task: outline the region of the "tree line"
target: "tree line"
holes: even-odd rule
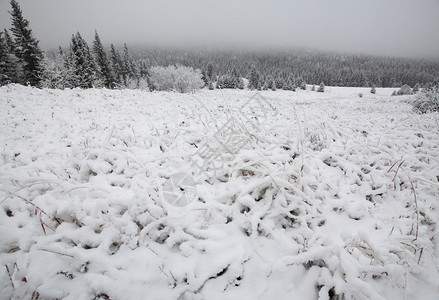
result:
[[[410,86],[423,86],[439,79],[439,61],[424,59],[415,59],[335,54],[301,51],[227,51],[147,48],[130,51],[126,45],[120,50],[112,44],[107,51],[97,32],[90,47],[79,32],[72,35],[69,48],[44,53],[39,46],[38,40],[34,37],[28,21],[23,16],[21,8],[16,0],[10,0],[12,29],[0,32],[0,84],[15,83],[48,88],[90,88],[95,87],[118,88],[167,89],[186,91],[205,86],[210,89],[225,88],[271,90],[282,89],[287,90],[306,89],[306,84],[314,84],[340,86],[400,87],[406,84]]]
[[[150,66],[159,65],[180,64],[200,69],[208,80],[218,81],[226,86],[240,87],[240,83],[235,80],[239,77],[243,77],[253,81],[255,86],[270,89],[274,84],[276,89],[291,89],[300,88],[304,83],[317,85],[323,82],[327,85],[357,87],[400,87],[406,83],[412,87],[419,83],[421,86],[439,80],[439,61],[432,59],[414,59],[351,54],[335,54],[313,51],[287,50],[281,51],[256,51],[235,50],[219,51],[213,50],[157,49],[135,49],[134,54],[135,58]]]

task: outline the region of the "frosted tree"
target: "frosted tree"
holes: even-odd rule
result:
[[[412,92],[415,94],[415,93],[419,92],[420,88],[420,84],[418,83],[417,82],[413,88]]]
[[[202,79],[204,83],[205,86],[208,86],[209,82],[209,80],[207,76],[207,73],[205,69],[203,69],[201,73],[202,75]]]
[[[4,33],[3,31],[5,42],[9,52],[12,54],[15,52],[15,47],[14,42],[7,29],[4,29]]]
[[[93,51],[95,59],[97,66],[99,76],[103,82],[105,87],[110,88],[114,87],[114,77],[111,69],[110,64],[100,38],[96,30],[95,32],[95,38],[93,44]]]
[[[135,87],[138,80],[138,76],[134,61],[130,53],[126,44],[124,44],[124,51],[122,61],[121,71],[123,82],[123,83],[126,87],[133,88]]]
[[[29,21],[23,17],[21,8],[16,0],[11,0],[10,3],[13,10],[9,12],[12,20],[12,26],[11,31],[15,37],[14,44],[14,50],[15,54],[22,66],[23,73],[22,75],[21,82],[26,84],[28,83],[33,86],[38,86],[41,80],[43,53],[39,48],[38,41],[33,36],[32,31],[29,26]]]
[[[65,79],[63,72],[64,62],[62,56],[62,51],[57,53],[47,53],[44,58],[43,62],[44,70],[42,74],[42,78],[40,84],[42,88],[63,89],[64,85],[63,83]]]
[[[17,61],[14,55],[9,51],[11,50],[8,44],[3,32],[0,32],[0,85],[2,85],[13,82],[16,82],[17,78]]]
[[[180,66],[169,66],[167,67],[152,67],[149,72],[150,72],[150,82],[154,89],[162,91],[170,91],[174,90],[183,93],[193,92],[203,86],[203,82],[201,78],[201,71],[188,67]]]
[[[249,76],[249,88],[252,89],[257,89],[259,85],[260,88],[259,80],[260,76],[258,72],[257,72],[255,68],[252,68],[252,69]]]
[[[67,53],[60,52],[63,60],[62,77],[63,75],[64,80],[63,82],[64,88],[72,88],[77,87],[79,86],[80,76],[79,77],[76,73],[75,61],[75,57],[71,51]]]
[[[78,81],[78,87],[85,88],[91,88],[95,86],[99,86],[100,84],[96,76],[96,69],[94,61],[90,51],[89,47],[78,31],[78,33],[72,36],[71,43],[71,51],[72,55],[69,59],[73,60],[69,62],[73,64],[74,73],[77,77]]]
[[[45,55],[43,62],[44,70],[42,74],[41,87],[46,88],[58,89],[73,88],[79,86],[79,77],[75,73],[75,69],[73,55],[70,51],[67,55],[60,46],[58,52],[50,52]]]
[[[272,91],[276,91],[276,83],[274,79],[273,80],[271,84],[271,89]]]
[[[408,85],[407,84],[403,85],[397,92],[397,95],[409,95],[413,94],[411,87]]]
[[[113,73],[114,74],[116,83],[121,84],[123,80],[122,69],[122,64],[123,66],[122,60],[120,54],[113,44],[111,44],[110,49],[110,58],[111,66]]]
[[[209,63],[207,66],[207,76],[208,80],[213,81],[214,81],[214,77],[213,79],[214,73],[214,67],[212,63]]]

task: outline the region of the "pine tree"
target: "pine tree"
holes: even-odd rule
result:
[[[110,64],[105,51],[98,34],[96,30],[95,33],[95,39],[93,43],[93,51],[95,58],[96,63],[99,71],[99,76],[103,82],[105,87],[110,88],[114,87],[114,77],[112,71],[110,67]]]
[[[75,68],[76,70],[75,63],[75,57],[71,50],[70,52],[66,53],[63,53],[62,57],[63,61],[62,75],[64,79],[63,84],[64,88],[72,88],[79,87],[80,78],[76,73]]]
[[[274,79],[273,80],[271,85],[271,89],[272,91],[276,91],[276,83]]]
[[[22,65],[23,73],[22,83],[28,83],[34,86],[38,86],[41,81],[43,54],[39,47],[38,42],[33,36],[32,31],[29,27],[29,21],[23,17],[21,8],[16,0],[11,0],[10,3],[12,7],[12,11],[10,13],[12,21],[12,26],[11,30],[15,38],[14,47],[15,54]]]
[[[82,37],[78,31],[76,35],[72,35],[71,44],[71,55],[69,63],[73,63],[74,73],[78,79],[77,86],[83,88],[91,88],[96,85],[99,86],[99,82],[97,81],[95,64],[89,48],[86,42]]]
[[[7,29],[4,29],[4,36],[6,44],[10,53],[14,53],[15,51],[15,47],[14,42]]]
[[[16,70],[17,66],[17,62],[14,55],[10,51],[8,44],[3,32],[0,32],[0,86],[9,83],[16,82],[17,77]]]
[[[259,74],[256,70],[255,68],[252,68],[251,72],[249,76],[249,88],[252,89],[257,89],[260,85],[259,78],[260,78]]]
[[[122,60],[120,54],[115,48],[113,44],[111,44],[110,47],[110,57],[111,65],[115,79],[116,83],[121,84],[122,84],[122,63],[123,65]]]
[[[209,82],[209,80],[207,76],[207,73],[205,69],[203,69],[201,75],[202,73],[202,79],[204,83],[205,86],[207,86]]]
[[[132,57],[129,52],[128,48],[126,44],[124,44],[124,52],[122,61],[121,72],[123,80],[124,85],[128,88],[131,84],[133,86],[132,81],[136,81],[139,79],[138,78],[133,58]]]
[[[214,77],[213,79],[214,73],[213,75],[214,71],[214,67],[212,63],[209,63],[207,66],[207,76],[208,80],[213,81]]]

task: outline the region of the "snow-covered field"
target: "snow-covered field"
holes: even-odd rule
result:
[[[393,89],[378,89],[375,96],[366,89],[328,87],[325,93],[306,91],[264,91],[256,96],[250,91],[200,91],[194,95],[158,92],[95,90],[42,90],[12,85],[0,88],[0,299],[344,299],[439,299],[438,245],[439,195],[439,114],[416,115],[411,112],[410,96],[390,97]],[[187,174],[195,181],[196,197],[188,206],[171,206],[163,190],[172,174]],[[202,167],[193,166],[196,160]],[[230,148],[224,149],[225,140]]]

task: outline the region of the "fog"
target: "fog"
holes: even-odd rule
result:
[[[336,51],[395,56],[426,57],[439,57],[439,0],[330,0],[307,0],[300,1],[276,0],[272,1],[252,0],[225,0],[221,1],[205,0],[163,0],[159,1],[131,0],[124,1],[108,0],[19,0],[24,16],[28,19],[36,37],[40,40],[40,45],[45,49],[68,45],[71,35],[78,31],[90,42],[96,29],[104,43],[120,44],[125,42],[130,46],[152,45],[182,47],[207,47],[212,48],[243,47],[252,49],[261,48],[307,48],[319,50]],[[0,0],[0,28],[10,28],[9,1]]]

